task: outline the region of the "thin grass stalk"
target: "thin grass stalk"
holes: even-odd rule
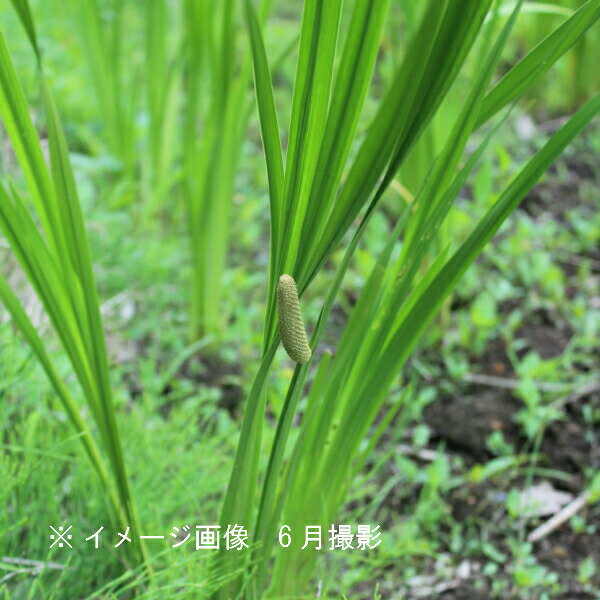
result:
[[[24,337],[31,347],[46,374],[75,430],[79,432],[81,442],[90,461],[100,480],[101,486],[106,490],[111,508],[118,521],[124,522],[126,518],[118,498],[113,484],[110,479],[100,451],[87,424],[83,419],[76,404],[53,365],[39,336],[21,305],[19,300],[9,286],[4,277],[0,274],[0,298]]]

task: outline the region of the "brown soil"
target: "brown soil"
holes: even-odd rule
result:
[[[206,387],[217,387],[220,391],[219,407],[226,409],[232,416],[237,417],[243,400],[243,388],[236,382],[240,380],[241,369],[239,364],[226,362],[220,356],[212,354],[207,354],[200,356],[194,356],[183,364],[178,375]]]
[[[242,402],[244,397],[243,389],[238,382],[241,378],[241,369],[239,364],[227,362],[217,355],[205,354],[196,354],[185,361],[176,373],[175,378],[181,380],[187,380],[193,382],[196,388],[218,388],[219,396],[218,407],[227,410],[235,419],[240,416]],[[173,390],[169,383],[161,392],[166,401],[160,407],[161,414],[167,418],[173,405],[170,395]],[[133,386],[129,385],[133,395]]]
[[[489,592],[479,590],[471,585],[465,584],[443,593],[439,596],[440,600],[489,600]]]
[[[600,538],[599,534],[579,533],[574,533],[569,526],[565,525],[555,531],[549,536],[538,543],[536,555],[540,563],[552,570],[558,572],[566,572],[577,573],[579,566],[583,560],[590,558],[600,561]],[[572,578],[569,582],[569,590],[558,598],[575,598],[579,599],[594,598],[594,596],[586,594],[582,586]],[[588,509],[587,514],[582,512],[587,518],[588,524],[600,530],[600,513],[592,514],[592,509]]]
[[[517,331],[517,337],[526,341],[526,347],[520,354],[520,358],[527,351],[534,351],[543,359],[553,358],[562,354],[567,346],[573,334],[572,329],[561,319],[550,314],[546,311],[538,310],[530,316],[528,324]]]
[[[502,431],[506,439],[514,439],[517,435],[517,428],[513,421],[513,417],[518,409],[518,404],[507,391],[485,388],[477,386],[477,391],[472,395],[461,397],[447,398],[431,405],[425,410],[424,419],[439,439],[444,440],[449,448],[459,451],[465,458],[480,461],[489,456],[486,446],[486,441],[490,434],[497,430]]]

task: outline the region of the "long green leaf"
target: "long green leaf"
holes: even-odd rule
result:
[[[270,73],[258,17],[253,7],[251,0],[245,0],[247,26],[248,28],[253,60],[256,96],[258,109],[269,184],[271,235],[271,243],[273,248],[277,249],[282,222],[282,209],[284,182],[284,172],[282,151]]]
[[[506,74],[503,78],[488,94],[481,109],[477,122],[477,128],[487,121],[500,110],[518,97],[536,81],[589,29],[600,19],[600,0],[588,0],[581,8],[570,17],[557,29],[537,46]]]

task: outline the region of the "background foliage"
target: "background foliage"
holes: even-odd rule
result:
[[[600,7],[592,0],[576,15],[583,2],[525,3],[511,30],[514,2],[495,3],[445,97],[437,88],[446,46],[411,98],[402,93],[402,72],[419,63],[407,40],[421,30],[420,44],[436,39],[436,29],[419,28],[423,12],[411,1],[373,2],[340,7],[341,29],[351,41],[335,50],[336,12],[304,15],[305,36],[299,40],[303,3],[261,3],[259,12],[238,2],[32,2],[42,69],[13,9],[2,5],[0,27],[8,49],[1,58],[3,99],[2,178],[1,298],[9,313],[0,313],[1,497],[8,510],[0,512],[0,588],[9,598],[203,597],[232,577],[199,552],[151,548],[153,575],[138,566],[147,548],[119,554],[109,539],[96,553],[86,545],[71,553],[48,549],[48,525],[73,524],[79,535],[138,521],[149,533],[166,534],[173,527],[253,514],[255,491],[262,497],[256,531],[269,541],[279,513],[300,524],[305,518],[382,524],[385,544],[373,554],[329,552],[314,564],[300,553],[276,557],[274,587],[297,598],[290,572],[326,597],[595,598],[600,593],[598,407],[599,267],[599,124],[594,120],[531,192],[527,190],[580,127],[564,119],[594,97],[598,87],[598,22],[565,55],[556,36],[549,48],[557,54],[530,72],[536,83],[505,98],[484,94],[543,38],[568,21],[577,36],[593,24]],[[308,330],[322,340],[312,368],[295,368],[275,347],[274,282],[284,270],[298,278]],[[477,255],[471,232],[480,231],[490,207],[519,202],[521,190],[527,196],[446,300],[454,250]],[[548,515],[523,511],[524,493],[542,489],[547,497],[589,500],[564,526],[536,543],[526,538]],[[385,183],[357,238],[344,237],[375,186],[358,201],[367,174]],[[382,106],[396,101],[394,119],[382,120],[380,148],[367,128]],[[412,129],[397,126],[401,114],[423,133],[408,153],[398,153]],[[362,75],[344,80],[344,57],[363,56]],[[398,174],[382,161],[379,172],[368,172],[387,144],[391,163],[404,161]],[[437,301],[442,307],[409,357],[410,347]],[[290,454],[302,468],[279,479],[280,467]],[[519,105],[495,117],[498,128],[480,126],[513,99]],[[312,44],[318,69],[301,71]],[[327,107],[328,85],[346,103]],[[593,101],[578,115],[582,127],[596,109]],[[243,480],[228,477],[232,466],[241,457]],[[237,441],[244,413],[250,446]],[[320,491],[334,480],[334,491],[323,504]],[[220,593],[225,597],[242,582],[233,578]],[[246,416],[255,390],[256,422]],[[286,477],[292,478],[287,498],[279,493]],[[371,44],[351,45],[364,31]],[[253,106],[253,68],[259,111]],[[270,556],[264,544],[252,556]],[[38,217],[27,218],[31,200]]]

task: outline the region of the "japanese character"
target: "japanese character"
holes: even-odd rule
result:
[[[317,550],[321,550],[322,546],[322,529],[320,525],[312,525],[314,526],[306,525],[305,528],[305,542],[302,548],[304,550],[308,546],[309,542],[314,542],[318,545],[313,549]]]
[[[132,540],[128,536],[131,527],[127,527],[126,532],[123,534],[119,532],[118,531],[118,536],[122,537],[121,538],[114,547],[116,548],[126,541],[131,542]]]
[[[105,528],[102,525],[95,533],[85,539],[85,541],[90,541],[88,540],[94,539],[94,545],[95,549],[98,549],[99,545],[99,536],[100,532]]]
[[[229,550],[234,549],[239,551],[249,546],[244,542],[248,537],[247,530],[240,525],[234,524],[233,526],[229,525],[224,536],[226,540],[226,549]]]
[[[338,549],[345,550],[354,549],[353,543],[354,536],[351,532],[351,525],[339,525],[336,534],[336,528],[333,524],[329,530],[330,536],[329,538],[331,550]]]
[[[196,550],[203,550],[220,549],[220,539],[219,534],[220,526],[216,525],[205,525],[201,526],[196,526]]]
[[[381,544],[382,540],[378,540],[375,544],[371,543],[378,539],[381,534],[379,525],[372,529],[371,529],[370,525],[358,525],[356,538],[357,542],[357,549],[362,550],[370,549],[371,550],[375,548]]]
[[[174,538],[177,543],[171,545],[174,548],[179,547],[189,539],[191,535],[189,532],[191,528],[187,525],[185,525],[182,530],[175,526],[173,528],[174,532],[169,533]]]

